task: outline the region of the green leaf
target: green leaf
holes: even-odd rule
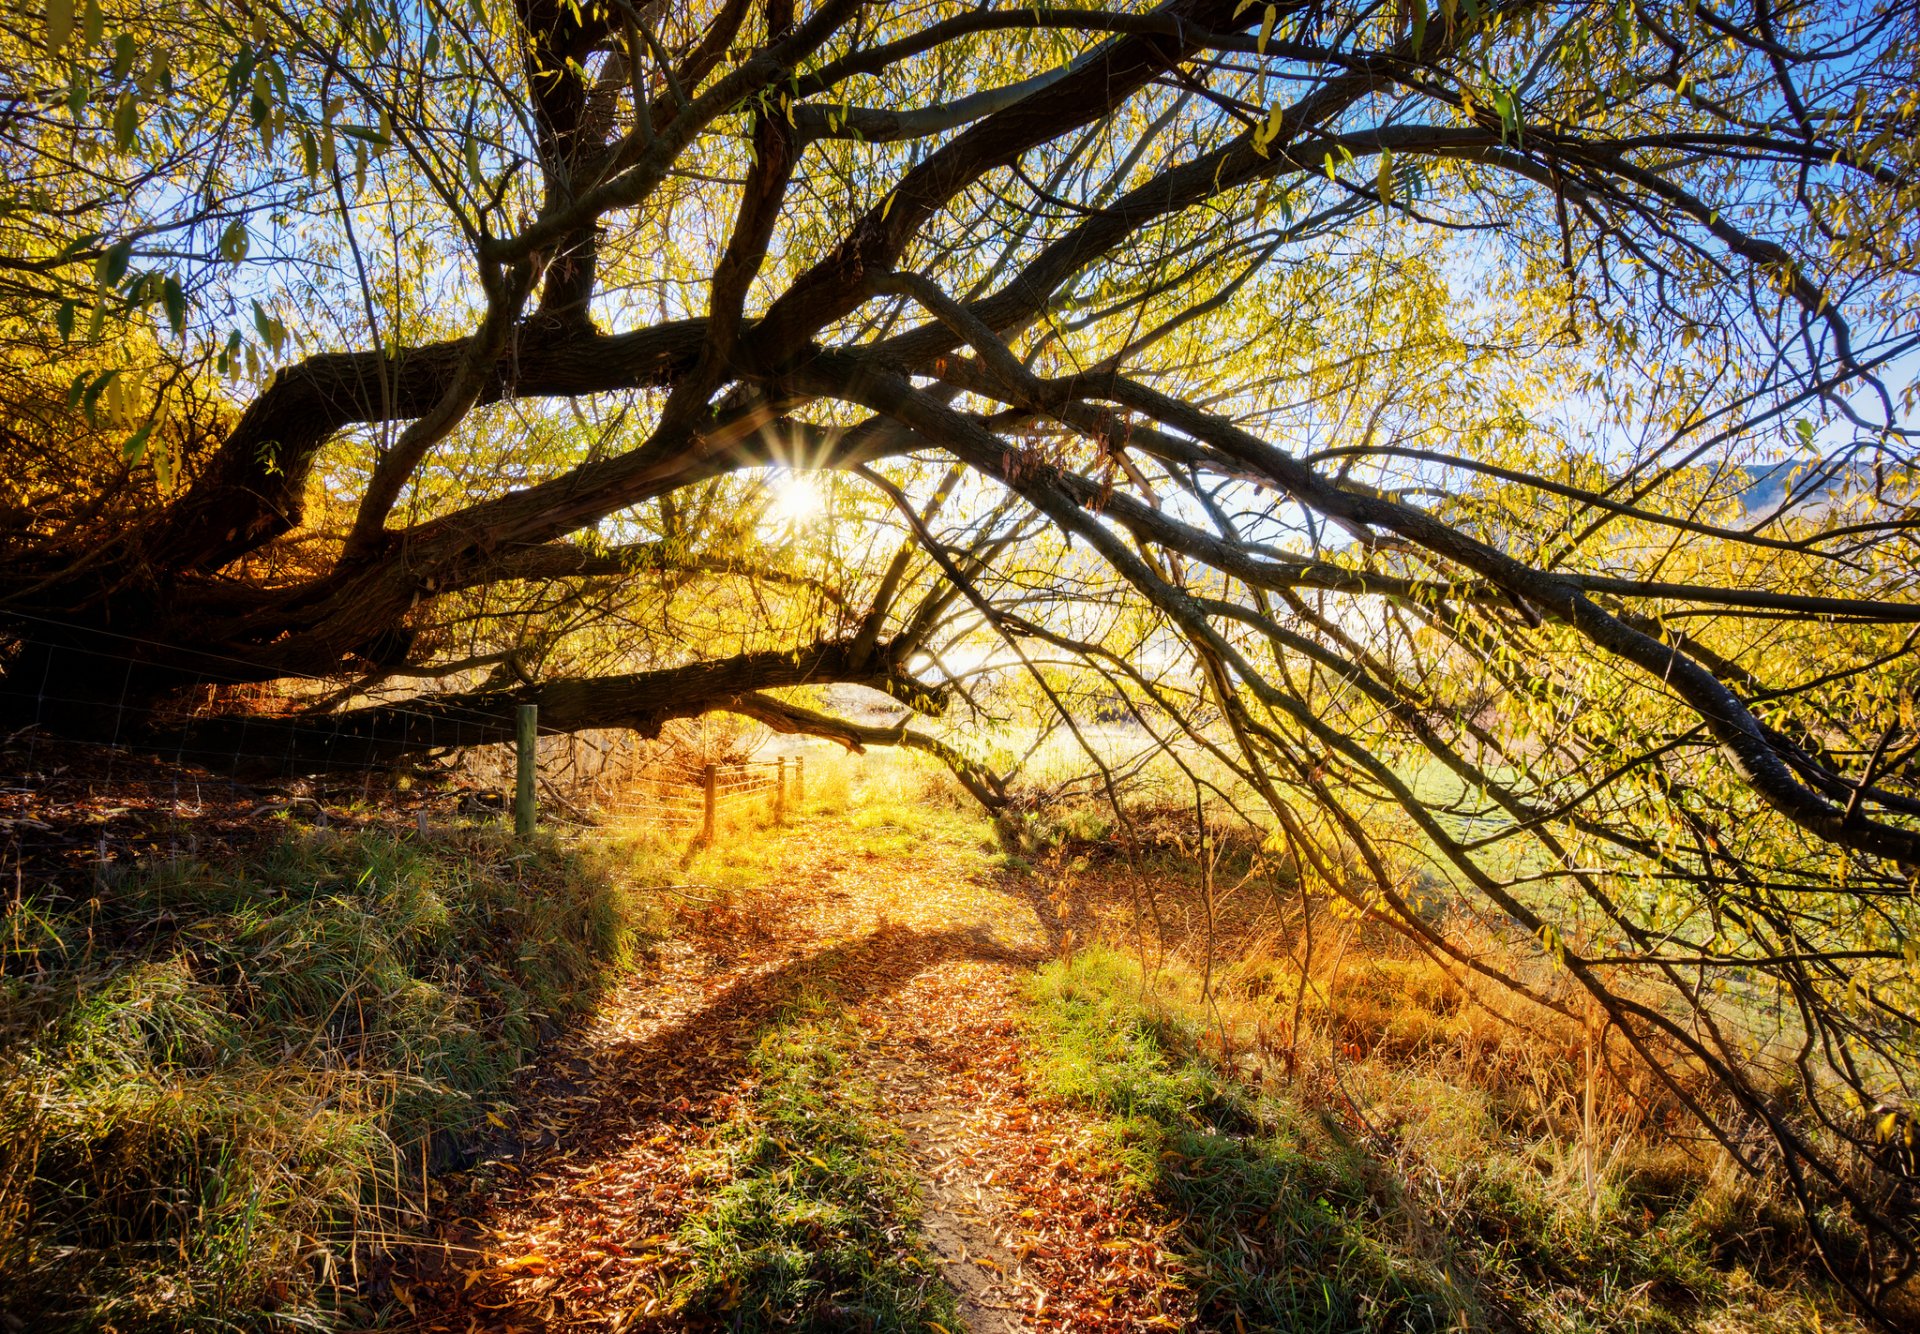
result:
[[[123,31],[116,38],[114,44],[114,53],[111,68],[111,78],[116,81],[124,80],[132,70],[137,54],[137,46],[131,34]]]
[[[250,247],[250,240],[246,224],[243,219],[233,219],[223,231],[219,241],[219,252],[223,258],[233,263],[238,263],[245,259]]]
[[[1811,420],[1805,419],[1800,419],[1795,422],[1795,428],[1804,447],[1810,450],[1814,448],[1815,436],[1815,427]]]
[[[140,121],[138,104],[131,92],[123,91],[116,102],[112,125],[116,148],[124,154],[133,149]]]
[[[101,254],[95,264],[95,280],[98,287],[108,289],[116,287],[124,277],[128,269],[132,251],[132,241],[128,239],[116,243]]]
[[[241,94],[251,89],[253,68],[257,59],[256,53],[249,47],[243,47],[238,54],[227,72],[225,83],[228,96],[237,100]]]
[[[1511,133],[1517,137],[1518,127],[1518,109],[1514,97],[1505,89],[1494,92],[1492,103],[1501,123],[1501,131],[1503,142]]]
[[[285,325],[266,311],[257,299],[252,302],[252,309],[255,328],[261,340],[272,353],[279,353],[287,339],[287,331]]]
[[[172,93],[172,83],[170,66],[165,48],[156,48],[153,52],[145,72],[136,78],[136,82],[143,93],[152,96],[155,92]]]
[[[149,421],[126,439],[122,445],[123,458],[130,465],[137,464],[145,454],[150,437],[154,428],[154,422]]]
[[[90,424],[96,422],[96,411],[99,399],[120,374],[119,369],[111,369],[101,373],[89,382],[83,381],[83,388],[78,397],[78,404],[85,414]]]
[[[74,328],[77,312],[76,303],[72,300],[63,301],[55,314],[55,324],[63,342],[70,342]]]
[[[48,0],[46,12],[46,45],[49,54],[57,56],[67,43],[74,27],[74,9],[73,0]]]
[[[184,335],[188,308],[186,297],[181,285],[174,276],[170,275],[163,280],[161,296],[168,320],[176,336]]]
[[[94,246],[102,239],[102,234],[95,232],[88,232],[77,236],[56,252],[55,258],[62,263],[70,261],[82,252]]]

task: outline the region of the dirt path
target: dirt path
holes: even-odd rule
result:
[[[754,1034],[805,977],[827,972],[865,1040],[860,1064],[885,1090],[891,1116],[907,1133],[923,1182],[923,1230],[973,1334],[1042,1329],[1113,1330],[1186,1327],[1188,1306],[1152,1221],[1131,1207],[1084,1119],[1040,1100],[1027,1084],[1014,1008],[1027,971],[1047,956],[1048,937],[1023,884],[989,869],[976,844],[951,830],[905,831],[820,819],[780,835],[768,863],[783,868],[763,890],[691,915],[687,930],[608,998],[593,1024],[530,1071],[517,1098],[516,1147],[456,1179],[436,1203],[442,1242],[394,1276],[392,1294],[419,1330],[679,1330],[669,1293],[681,1264],[673,1233],[703,1203],[698,1154],[751,1090],[744,1070]]]

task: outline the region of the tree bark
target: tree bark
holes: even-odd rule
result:
[[[276,718],[253,715],[215,718],[148,735],[122,737],[210,768],[256,776],[287,776],[384,767],[443,750],[513,741],[518,707],[537,705],[542,734],[625,728],[652,737],[666,721],[729,707],[761,690],[812,684],[861,684],[938,710],[942,698],[897,670],[885,650],[856,662],[851,642],[831,641],[792,651],[764,651],[645,672],[417,697],[402,705],[377,705],[330,714]]]

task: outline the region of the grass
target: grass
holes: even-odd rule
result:
[[[428,839],[291,831],[243,864],[161,866],[108,879],[90,900],[15,905],[0,985],[0,1273],[10,1315],[60,1327],[126,1331],[304,1327],[356,1319],[357,1279],[420,1205],[424,1172],[457,1162],[539,1036],[592,1001],[601,983],[645,941],[649,909],[614,872],[612,859],[543,837],[521,848],[490,828],[445,829]]]
[[[1793,1257],[1755,1257],[1755,1238],[1791,1224],[1790,1215],[1759,1188],[1687,1145],[1614,1127],[1596,1172],[1583,1146],[1489,1068],[1475,1077],[1390,1048],[1349,1063],[1333,1082],[1289,1078],[1221,1043],[1234,1009],[1200,1004],[1196,979],[1178,962],[1162,969],[1151,991],[1132,959],[1099,947],[1047,966],[1035,979],[1029,1019],[1035,1078],[1052,1095],[1100,1114],[1108,1150],[1129,1185],[1177,1220],[1187,1277],[1208,1327],[1221,1330],[1353,1331],[1488,1328],[1552,1331],[1858,1329]],[[1402,1010],[1445,1007],[1402,977]]]
[[[762,1033],[751,1062],[758,1087],[743,1116],[726,1127],[708,1169],[717,1186],[707,1207],[681,1230],[692,1268],[678,1297],[687,1314],[740,1331],[937,1331],[958,1329],[953,1297],[917,1236],[918,1186],[902,1133],[887,1121],[879,1093],[870,1080],[853,1073],[850,1058],[861,1040],[828,995],[813,989],[778,1016]]]
[[[1683,1137],[1648,1089],[1582,1081],[1580,1025],[1517,1025],[1364,920],[1314,909],[1278,874],[1265,896],[1222,888],[1219,920],[1195,911],[1183,809],[1143,822],[1131,861],[1112,855],[1100,816],[1050,832],[1032,866],[995,845],[950,782],[916,764],[876,755],[811,763],[805,813],[843,823],[846,856],[884,862],[934,842],[971,871],[1028,870],[1057,894],[1061,921],[1134,943],[1151,964],[1095,946],[1037,975],[1028,1016],[1034,1079],[1059,1100],[1093,1112],[1126,1189],[1175,1222],[1184,1271],[1206,1326],[1218,1330],[1858,1330],[1811,1274],[1799,1223],[1775,1194]],[[374,1317],[358,1298],[427,1205],[428,1174],[463,1160],[534,1044],[584,1007],[660,925],[659,908],[633,884],[676,887],[674,901],[735,910],[741,932],[768,930],[781,841],[758,836],[770,812],[747,804],[708,848],[629,834],[516,846],[494,829],[444,828],[428,839],[294,830],[243,864],[162,866],[105,879],[85,898],[8,904],[0,924],[0,1309],[34,1326],[135,1331],[356,1328]],[[679,1235],[689,1268],[674,1297],[689,1319],[736,1330],[954,1330],[954,1303],[919,1238],[916,1174],[876,1085],[860,1073],[862,1039],[820,971],[757,1037],[752,1092],[704,1161],[706,1205]],[[1151,881],[1155,936],[1114,928]],[[1217,876],[1229,888],[1252,869],[1250,843],[1229,843]],[[1318,950],[1294,957],[1309,911]]]
[[[1277,1104],[1264,1105],[1196,1059],[1182,1056],[1174,1019],[1142,1002],[1133,966],[1117,955],[1097,949],[1045,968],[1036,981],[1032,1026],[1042,1086],[1057,1097],[1104,1113],[1111,1148],[1129,1182],[1179,1219],[1188,1275],[1203,1313],[1215,1326],[1299,1331],[1443,1329],[1455,1325],[1463,1305],[1441,1265],[1383,1242],[1398,1225],[1396,1202],[1359,1152],[1328,1122]]]
[[[983,823],[978,806],[942,768],[918,755],[887,749],[852,755],[824,748],[808,752],[804,800],[791,800],[786,816],[788,824],[806,818],[828,818],[855,832],[862,853],[877,857],[901,856],[919,849],[929,837],[961,843],[979,842]],[[674,874],[708,894],[749,894],[784,872],[780,843],[763,835],[777,825],[772,796],[763,795],[720,806],[712,844],[702,843],[695,826],[678,834],[684,853]],[[638,832],[648,827],[643,820],[616,820],[615,826]]]

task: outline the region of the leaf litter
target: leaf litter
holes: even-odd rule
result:
[[[388,1296],[398,1325],[420,1331],[664,1331],[699,1327],[702,1318],[677,1308],[675,1294],[691,1263],[680,1233],[711,1199],[712,1144],[754,1095],[752,1053],[756,1035],[808,978],[827,974],[861,1041],[854,1058],[905,1135],[921,1184],[921,1233],[973,1334],[1023,1330],[1117,1331],[1191,1326],[1194,1306],[1172,1251],[1172,1225],[1123,1183],[1092,1116],[1048,1100],[1029,1084],[1019,1012],[1028,973],[1051,954],[1041,887],[993,867],[979,854],[977,833],[938,826],[919,839],[879,841],[842,820],[819,818],[766,835],[765,864],[781,868],[757,888],[683,912],[684,930],[606,997],[595,1017],[523,1072],[500,1140],[473,1169],[438,1182],[434,1232],[397,1267]]]

